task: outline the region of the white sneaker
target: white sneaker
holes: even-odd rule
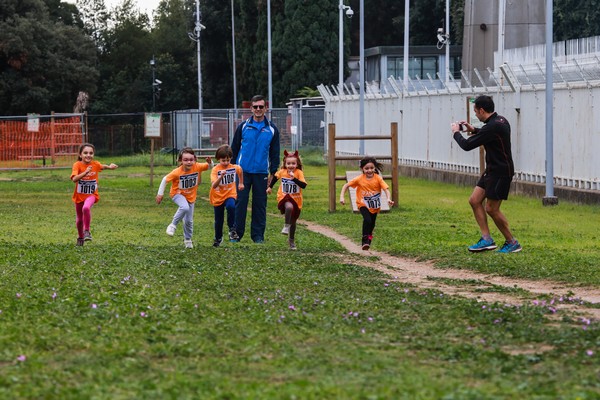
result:
[[[176,229],[176,225],[172,224],[169,224],[166,230],[166,234],[170,236],[174,236]]]
[[[192,240],[184,240],[185,249],[186,248],[193,249],[193,245]]]
[[[290,228],[290,224],[284,224],[284,226],[281,232],[281,234],[286,235],[290,234],[289,233]]]

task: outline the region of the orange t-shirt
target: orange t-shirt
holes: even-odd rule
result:
[[[239,180],[242,176],[242,168],[238,165],[230,164],[226,167],[223,167],[220,163],[211,170],[211,187],[209,195],[210,203],[214,206],[218,206],[224,203],[229,198],[237,199],[236,176],[237,175]],[[216,180],[220,179],[224,173],[225,176],[217,188],[213,188],[212,185]]]
[[[277,200],[278,204],[286,195],[289,195],[296,203],[299,209],[302,209],[303,199],[302,192],[302,188],[296,184],[290,176],[287,169],[280,169],[275,173],[275,177],[281,181],[280,184],[277,195]],[[304,175],[302,170],[296,169],[294,172],[294,177],[302,182],[306,183]]]
[[[390,187],[387,184],[379,174],[375,174],[372,179],[367,179],[366,175],[363,173],[348,182],[349,187],[356,188],[356,203],[358,208],[365,207],[372,213],[377,213],[380,211],[381,203],[381,191]]]
[[[194,203],[196,199],[198,186],[201,181],[201,172],[208,170],[210,164],[206,163],[197,163],[191,166],[190,171],[185,171],[183,165],[175,169],[166,176],[167,182],[171,182],[170,196],[171,198],[178,194],[183,195],[189,203]]]
[[[75,203],[83,203],[87,197],[94,196],[97,202],[99,201],[98,182],[99,173],[103,170],[102,164],[97,161],[91,161],[89,165],[82,161],[78,161],[73,164],[71,178],[82,173],[91,165],[92,169],[90,173],[82,178],[77,182],[75,184],[74,192],[72,198]]]

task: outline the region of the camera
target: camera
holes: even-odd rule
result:
[[[348,9],[346,11],[346,15],[348,18],[352,18],[354,14],[354,10],[353,12],[352,8],[348,7]]]
[[[459,131],[463,132],[466,131],[466,127],[465,124],[458,122],[457,123],[459,127]]]

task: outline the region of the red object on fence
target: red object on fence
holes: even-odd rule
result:
[[[26,168],[48,166],[67,166],[73,163],[77,158],[78,148],[84,141],[82,117],[78,116],[70,117],[53,117],[39,124],[39,129],[36,133],[28,131],[28,121],[0,120],[0,168]]]

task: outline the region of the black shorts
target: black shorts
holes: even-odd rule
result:
[[[483,174],[477,183],[476,186],[480,187],[485,190],[485,197],[489,199],[496,200],[504,200],[508,199],[508,195],[510,190],[510,186],[512,181],[512,177],[498,177],[490,176]]]

